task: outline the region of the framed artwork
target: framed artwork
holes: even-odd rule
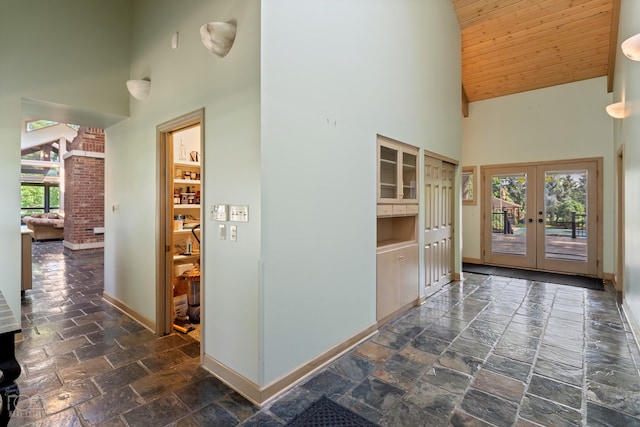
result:
[[[476,189],[476,178],[477,176],[476,171],[476,167],[463,167],[462,170],[461,188],[462,200],[463,205],[475,205],[477,200]]]

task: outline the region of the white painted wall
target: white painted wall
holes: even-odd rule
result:
[[[607,94],[606,77],[594,79],[471,103],[469,107],[469,117],[463,119],[463,166],[478,166],[478,175],[482,165],[544,161],[566,159],[600,157],[604,158],[603,225],[604,230],[603,253],[603,272],[614,273],[614,196],[613,187],[615,170],[611,120],[604,110],[611,101],[611,94]],[[480,259],[481,196],[475,206],[462,206],[463,233],[463,257]]]
[[[616,151],[620,146],[624,146],[625,190],[625,229],[624,233],[625,243],[624,297],[625,310],[634,324],[636,333],[640,333],[640,256],[640,225],[638,221],[640,209],[640,145],[640,62],[630,61],[619,49],[616,61],[615,87],[612,102],[624,100],[626,104],[628,115],[624,120],[614,120],[614,139],[616,143]],[[619,26],[618,41],[620,43],[633,35],[640,33],[640,2],[633,0],[622,0]],[[611,193],[615,193],[615,187],[611,187]]]
[[[254,382],[258,383],[258,268],[260,233],[260,118],[259,113],[260,3],[252,0],[192,0],[187,4],[170,0],[135,0],[130,78],[151,78],[150,96],[145,101],[131,100],[131,117],[106,130],[106,141],[105,292],[126,304],[149,319],[155,321],[157,182],[156,155],[156,125],[201,108],[205,108],[203,160],[204,214],[210,204],[249,204],[250,222],[238,224],[238,242],[217,239],[217,223],[204,219],[202,226],[203,242],[203,332],[206,354]],[[235,44],[229,54],[222,59],[209,53],[200,42],[199,27],[210,21],[226,21],[237,20],[238,28]],[[179,47],[171,50],[171,36],[179,31]],[[114,215],[110,207],[118,203],[120,213]]]
[[[282,0],[263,2],[262,27],[262,260],[263,348],[261,385],[268,384],[332,347],[375,323],[376,269],[376,133],[456,159],[461,157],[460,52],[459,27],[450,1],[396,0]]]
[[[3,243],[0,247],[0,269],[3,273],[0,288],[15,314],[20,315],[20,251],[19,217],[20,209],[20,144],[22,119],[35,117],[39,118],[85,125],[100,125],[114,122],[128,113],[128,95],[122,82],[128,78],[130,2],[126,0],[115,0],[107,2],[88,2],[80,0],[61,0],[54,2],[40,0],[22,1],[0,0],[0,106],[0,139],[3,145],[3,154],[0,158],[0,184],[4,200],[0,207],[0,233]]]

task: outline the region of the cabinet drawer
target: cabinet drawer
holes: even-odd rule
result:
[[[410,204],[412,205],[407,205],[407,214],[418,214],[419,210],[419,206],[414,204]]]
[[[392,205],[378,205],[377,208],[377,216],[388,216],[392,215],[393,211],[392,209]]]
[[[393,215],[403,215],[407,213],[407,205],[393,205],[392,211]]]

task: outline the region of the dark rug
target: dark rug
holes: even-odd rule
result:
[[[580,287],[595,290],[604,291],[604,287],[602,279],[576,275],[569,275],[545,272],[493,266],[480,264],[463,263],[462,272],[518,278],[532,281],[559,284]]]
[[[313,403],[306,409],[295,417],[293,420],[286,424],[286,426],[307,427],[380,427],[375,424],[324,396]]]

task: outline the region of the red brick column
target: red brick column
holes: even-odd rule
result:
[[[64,240],[64,247],[74,251],[83,250],[90,250],[104,247],[104,236],[99,229],[104,227],[104,146],[105,142],[103,129],[81,127],[76,138],[72,141],[64,158],[65,164],[65,183],[64,206],[65,219]]]

